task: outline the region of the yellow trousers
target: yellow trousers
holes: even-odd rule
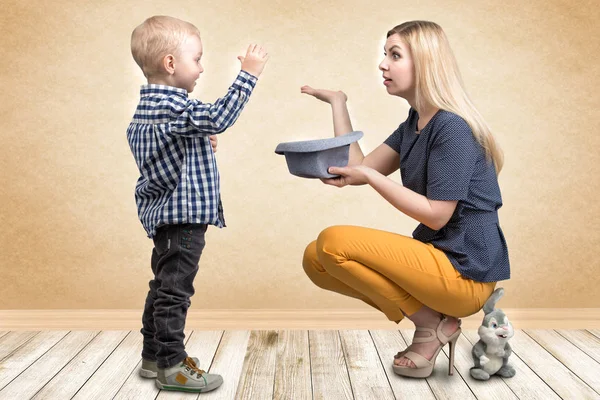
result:
[[[478,312],[494,290],[495,282],[481,283],[461,276],[443,252],[432,245],[399,234],[357,226],[332,226],[322,231],[316,240],[309,244],[304,252],[303,266],[308,277],[319,287],[359,299],[384,313],[389,320],[399,322],[405,315],[409,316],[416,312],[424,305],[443,314],[456,317],[464,317]]]

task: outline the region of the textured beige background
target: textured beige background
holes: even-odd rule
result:
[[[430,19],[442,24],[449,36],[471,95],[506,150],[506,166],[499,179],[505,204],[500,213],[512,261],[512,279],[502,283],[507,292],[502,307],[600,307],[599,212],[597,193],[600,172],[599,163],[600,12],[597,1],[570,2],[563,0],[524,2],[470,1],[393,1],[374,3],[344,0],[324,1],[152,1],[54,2],[4,0],[0,20],[0,136],[0,202],[0,309],[109,308],[141,308],[151,274],[149,264],[151,246],[137,218],[133,194],[137,171],[124,134],[136,104],[143,77],[129,54],[130,30],[150,15],[165,14],[187,19],[200,28],[205,49],[204,72],[193,96],[211,102],[225,93],[240,67],[236,58],[252,41],[264,44],[272,56],[252,98],[235,126],[222,135],[217,156],[223,180],[223,196],[228,229],[209,229],[192,305],[210,308],[369,308],[360,302],[317,289],[305,276],[300,265],[303,248],[324,228],[333,224],[355,224],[409,234],[417,223],[398,212],[368,187],[339,189],[289,175],[283,158],[274,154],[275,145],[283,141],[332,136],[330,110],[324,103],[300,94],[302,84],[346,90],[354,128],[367,133],[360,143],[365,153],[375,148],[406,118],[408,107],[404,100],[386,95],[377,69],[387,29],[408,19]]]

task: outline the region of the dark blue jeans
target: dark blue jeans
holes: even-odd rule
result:
[[[155,278],[149,282],[150,289],[147,296],[142,321],[143,326],[140,332],[144,335],[142,357],[147,360],[156,360],[158,368],[164,369],[178,364],[187,357],[184,344],[184,329],[191,296],[195,293],[193,282],[198,270],[198,265],[205,243],[205,233],[207,229],[207,224],[184,224],[180,225],[165,225],[158,228],[156,234],[153,238],[154,244],[151,261],[151,266]]]

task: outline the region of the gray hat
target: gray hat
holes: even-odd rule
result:
[[[332,138],[324,139],[281,143],[275,148],[275,153],[285,155],[288,167],[290,173],[297,176],[307,178],[330,178],[339,176],[328,173],[328,168],[332,166],[339,167],[347,166],[349,158],[349,152],[350,144],[358,140],[363,136],[363,132],[359,131],[354,131],[343,135]]]

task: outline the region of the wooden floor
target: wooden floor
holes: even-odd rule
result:
[[[600,330],[517,330],[510,342],[514,352],[509,360],[518,373],[509,380],[495,377],[485,382],[474,381],[468,373],[472,363],[470,352],[473,343],[478,339],[476,331],[467,329],[460,338],[456,351],[454,376],[447,376],[448,361],[447,348],[438,357],[434,373],[426,380],[397,377],[390,368],[394,354],[405,347],[412,337],[412,330],[339,330],[223,331],[197,331],[186,332],[186,349],[191,356],[199,357],[201,368],[223,375],[225,383],[215,391],[199,395],[195,394],[159,391],[152,380],[138,377],[142,337],[138,331],[26,331],[0,332],[0,399],[176,399],[283,399],[287,400],[318,399],[420,399],[600,399]]]

